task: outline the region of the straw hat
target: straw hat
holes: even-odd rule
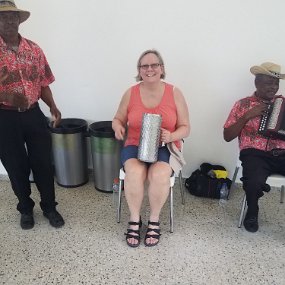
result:
[[[281,66],[270,62],[267,62],[263,63],[259,66],[253,66],[250,68],[250,72],[255,75],[259,74],[263,74],[267,75],[280,79],[285,79],[285,74],[281,74]]]
[[[30,14],[30,12],[18,9],[14,1],[15,0],[4,1],[6,0],[0,0],[0,13],[3,12],[19,12],[20,23],[24,22],[25,21],[29,18]]]

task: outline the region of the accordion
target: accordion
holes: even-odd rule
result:
[[[272,105],[268,105],[268,109],[265,113],[261,118],[259,127],[258,132],[259,133],[266,137],[274,138],[278,139],[285,140],[285,99],[281,97],[277,97]]]

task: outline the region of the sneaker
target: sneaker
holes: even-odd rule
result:
[[[258,231],[259,226],[258,225],[258,214],[254,215],[252,215],[248,214],[248,211],[246,215],[243,223],[245,228],[248,232],[253,232],[251,233]]]
[[[20,224],[21,228],[25,230],[32,229],[34,226],[35,221],[34,223],[33,213],[25,213],[21,214]]]
[[[43,214],[49,221],[51,226],[55,227],[56,228],[62,227],[65,223],[63,217],[55,210],[48,212],[43,212]]]

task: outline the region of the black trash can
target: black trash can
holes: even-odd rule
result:
[[[56,179],[57,184],[64,187],[78,187],[88,182],[88,171],[87,148],[86,139],[88,123],[83,119],[71,118],[66,119],[62,119],[60,125],[54,128],[50,125],[50,129],[52,134],[52,148],[55,171]]]
[[[97,190],[104,192],[108,192],[112,193],[112,188],[114,179],[119,177],[120,163],[120,155],[122,144],[122,142],[115,139],[114,131],[112,129],[112,121],[101,121],[93,123],[89,126],[89,130],[93,165],[94,185]]]

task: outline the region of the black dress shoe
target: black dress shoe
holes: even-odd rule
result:
[[[271,188],[270,185],[266,184],[263,186],[263,187],[262,191],[266,192],[270,192]]]
[[[49,221],[51,226],[55,227],[56,228],[62,227],[65,223],[63,217],[55,210],[48,212],[43,212],[43,214]]]
[[[32,229],[34,226],[34,221],[33,214],[31,213],[23,213],[25,214],[21,214],[20,224],[21,228],[25,230]]]
[[[258,215],[251,215],[247,213],[246,215],[243,223],[246,230],[250,232],[254,232],[258,231],[259,226],[258,225]]]

